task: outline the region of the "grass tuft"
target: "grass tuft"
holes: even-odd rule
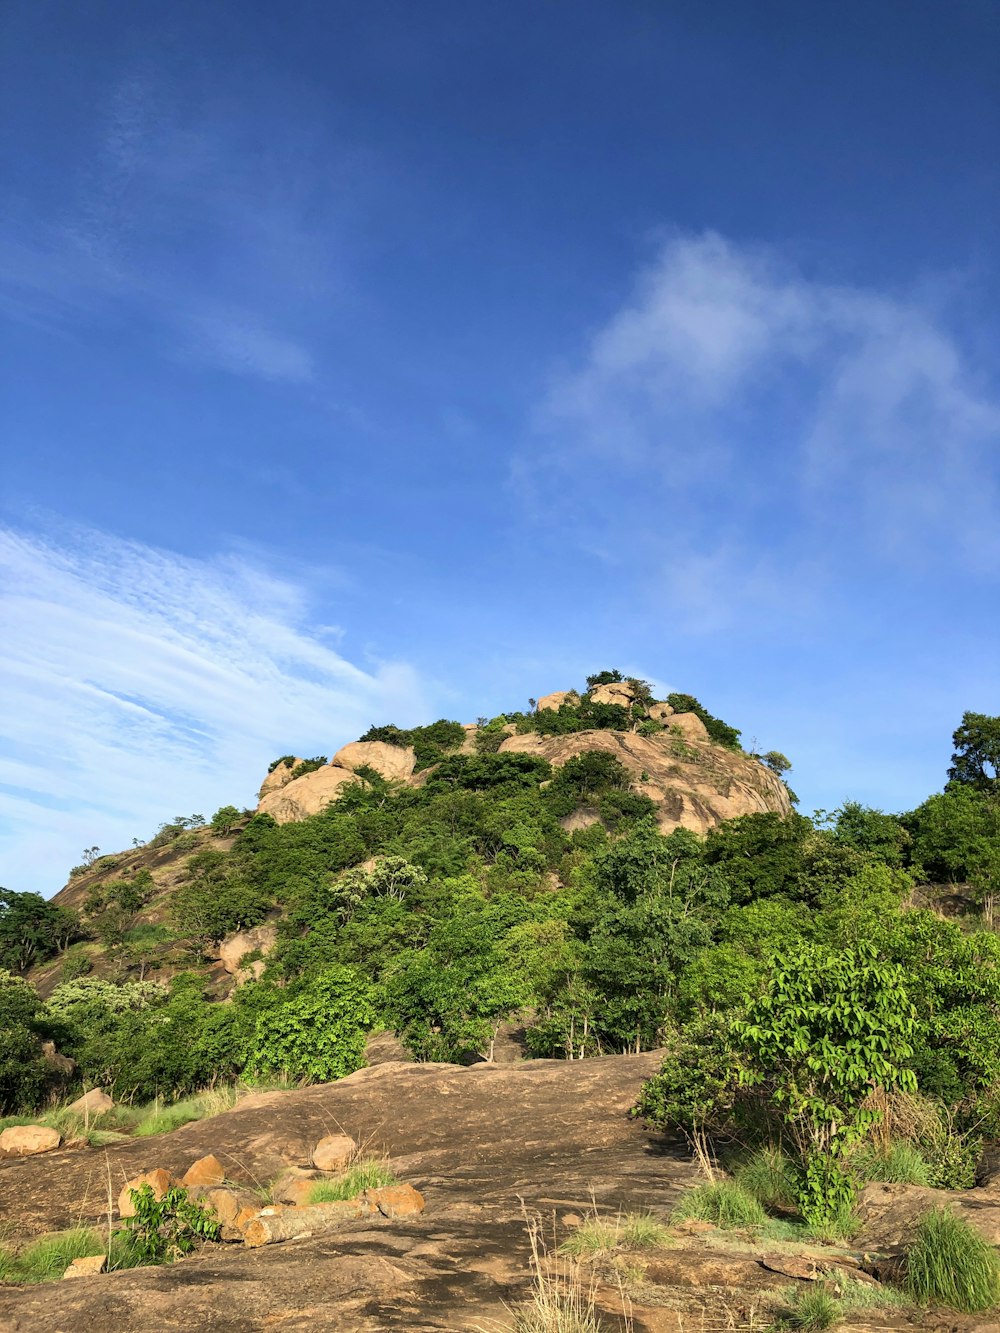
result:
[[[237,1101],[237,1090],[233,1087],[223,1087],[204,1091],[167,1106],[155,1102],[133,1114],[133,1135],[143,1137],[169,1132],[191,1122],[205,1119],[231,1109]]]
[[[615,1219],[602,1219],[596,1216],[588,1217],[559,1247],[559,1253],[576,1258],[598,1255],[617,1249],[636,1249],[660,1247],[671,1244],[672,1239],[667,1228],[650,1213],[619,1214]]]
[[[367,1189],[378,1189],[398,1183],[398,1178],[383,1160],[372,1157],[360,1159],[349,1167],[344,1173],[331,1179],[317,1181],[308,1194],[308,1203],[313,1204],[351,1200]]]
[[[672,1214],[673,1222],[695,1219],[711,1222],[724,1229],[764,1226],[768,1220],[763,1208],[756,1198],[734,1179],[708,1183],[691,1189],[681,1198]]]
[[[1000,1303],[1000,1259],[991,1245],[967,1222],[946,1208],[935,1208],[921,1221],[914,1243],[908,1252],[906,1287],[913,1299],[923,1305],[938,1304],[969,1313],[991,1309]]]
[[[782,1312],[777,1323],[778,1328],[810,1330],[823,1330],[833,1328],[840,1322],[843,1311],[839,1301],[827,1291],[819,1287],[813,1287],[808,1290],[794,1293],[787,1309]]]

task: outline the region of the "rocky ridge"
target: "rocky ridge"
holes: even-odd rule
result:
[[[599,685],[589,692],[591,702],[627,708],[634,718],[633,731],[589,730],[551,736],[508,726],[498,753],[520,752],[540,756],[557,768],[573,757],[596,749],[614,754],[632,776],[634,790],[655,802],[659,827],[665,834],[679,827],[703,834],[724,820],[754,813],[790,814],[791,805],[785,784],[756,758],[712,742],[701,718],[692,712],[676,712],[667,701],[642,702],[630,681]],[[355,741],[341,748],[328,764],[295,778],[298,759],[280,762],[266,777],[260,789],[257,810],[282,823],[299,821],[318,813],[340,798],[348,784],[358,781],[358,770],[369,767],[388,780],[416,786],[426,781],[427,770],[417,771],[414,748],[377,741]],[[574,690],[549,693],[538,700],[537,709],[557,711],[563,704],[577,705],[581,698]],[[465,726],[466,739],[456,753],[475,754],[478,726]],[[579,812],[573,819],[573,828],[598,821],[596,813]],[[664,729],[643,735],[641,723],[659,724]]]

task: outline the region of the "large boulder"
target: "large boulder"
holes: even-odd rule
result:
[[[580,697],[575,690],[554,692],[540,698],[537,702],[537,711],[549,710],[556,711],[564,704],[576,704],[580,703]]]
[[[913,1241],[919,1224],[933,1208],[947,1207],[977,1230],[992,1245],[1000,1245],[1000,1203],[995,1192],[979,1189],[952,1191],[892,1183],[872,1183],[864,1187],[854,1208],[860,1225],[859,1245],[872,1250],[891,1250],[908,1247]]]
[[[353,773],[362,767],[370,767],[388,781],[397,780],[406,781],[413,773],[416,762],[414,748],[397,746],[377,741],[355,741],[344,746],[335,754],[332,763]]]
[[[294,758],[290,762],[284,761],[276,765],[265,778],[259,790],[258,799],[261,800],[271,792],[279,790],[293,780],[293,768],[304,761],[299,758]]]
[[[319,1171],[332,1172],[340,1170],[347,1166],[358,1150],[358,1146],[353,1138],[345,1134],[327,1135],[317,1144],[312,1154],[312,1163]]]
[[[191,1165],[182,1177],[182,1185],[187,1188],[198,1186],[210,1187],[223,1184],[225,1177],[225,1169],[217,1157],[211,1154],[200,1158]]]
[[[710,743],[710,739],[704,723],[696,713],[674,713],[669,716],[666,723],[669,731],[679,735],[686,741],[691,741],[703,743]]]
[[[597,703],[615,705],[630,709],[636,697],[634,687],[627,682],[623,681],[596,686],[589,692],[592,702]]]
[[[115,1104],[112,1098],[100,1088],[92,1088],[73,1102],[67,1107],[68,1111],[77,1115],[87,1117],[94,1117],[112,1109]]]
[[[0,1156],[15,1157],[31,1156],[50,1151],[58,1147],[61,1142],[61,1136],[58,1131],[50,1127],[38,1125],[11,1126],[0,1133]]]
[[[545,758],[557,768],[575,756],[593,750],[606,751],[617,757],[632,776],[634,790],[654,800],[659,827],[665,834],[681,826],[702,834],[725,820],[748,814],[772,812],[787,817],[791,808],[787,790],[778,778],[756,760],[700,739],[691,726],[686,734],[675,734],[668,730],[646,738],[635,733],[604,730],[581,732],[563,736],[543,736],[535,732],[512,736],[502,742],[500,752],[522,752]],[[671,725],[681,717],[691,717],[699,727],[703,724],[691,713],[670,718]]]
[[[258,813],[268,813],[279,823],[300,821],[320,812],[339,798],[345,785],[357,781],[352,771],[337,766],[327,765],[291,781],[263,796],[257,807]]]

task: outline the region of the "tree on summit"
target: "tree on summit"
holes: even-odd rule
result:
[[[959,726],[953,734],[954,751],[948,774],[950,782],[972,786],[980,790],[1000,792],[1000,717],[966,711]]]

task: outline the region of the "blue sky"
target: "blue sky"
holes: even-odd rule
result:
[[[1000,566],[1000,380],[998,376],[1000,13],[991,0],[718,1],[288,4],[7,1],[0,34],[0,355],[2,362],[0,884],[52,893],[85,846],[122,847],[174,815],[251,802],[268,760],[285,751],[329,754],[372,723],[493,714],[612,665],[696,695],[760,747],[786,751],[805,811],[855,798],[889,809],[910,808],[943,782],[952,731],[965,709],[1000,713],[997,619]]]

